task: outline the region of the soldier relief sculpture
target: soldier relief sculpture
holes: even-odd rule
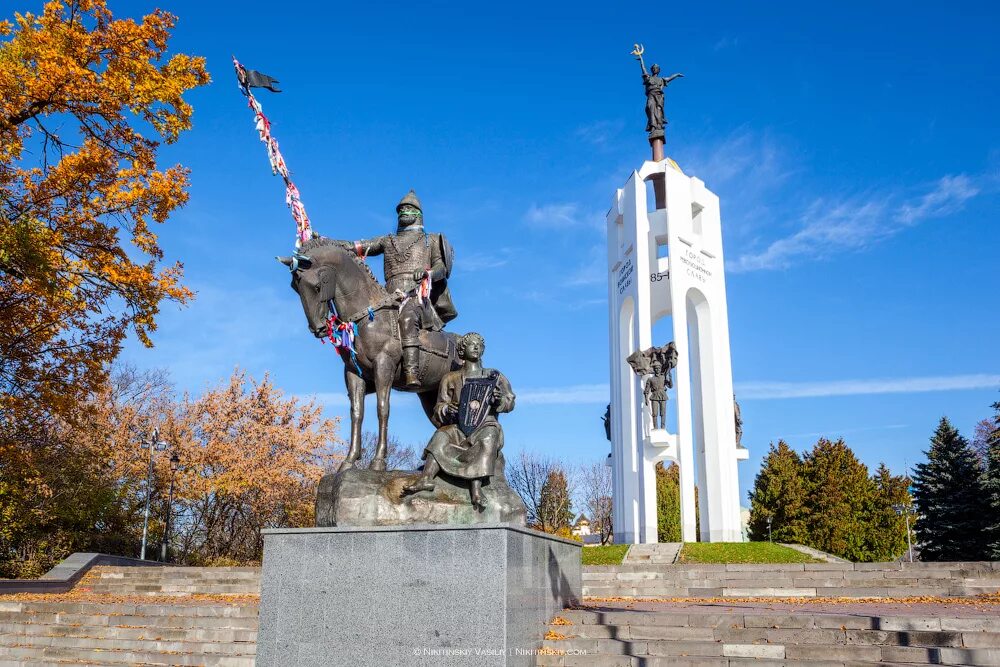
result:
[[[646,378],[643,387],[644,401],[651,413],[651,423],[653,429],[665,429],[666,404],[667,398],[666,390],[673,387],[670,372],[677,364],[677,352],[675,343],[671,342],[661,347],[653,347],[644,351],[639,350],[631,354],[626,360],[636,374]]]

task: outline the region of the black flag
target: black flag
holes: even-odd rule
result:
[[[255,87],[268,89],[273,92],[278,93],[283,92],[274,86],[280,81],[258,71],[246,69],[246,74],[245,85],[249,88]]]

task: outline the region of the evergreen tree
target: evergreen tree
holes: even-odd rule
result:
[[[658,536],[658,542],[681,542],[681,515],[679,477],[679,468],[675,462],[668,467],[664,467],[663,463],[659,461],[656,465]]]
[[[803,461],[803,469],[806,491],[806,508],[809,519],[808,545],[854,561],[872,561],[874,556],[870,549],[867,526],[875,501],[875,484],[869,476],[867,467],[859,461],[843,440],[831,441],[821,438],[811,451],[806,454]]]
[[[904,476],[893,476],[885,464],[881,463],[872,479],[875,486],[874,501],[871,514],[866,521],[866,530],[868,534],[868,549],[873,562],[893,561],[907,551],[906,517],[896,512],[895,506],[904,506],[909,512],[912,502],[908,489],[909,479]]]
[[[560,468],[555,468],[549,472],[540,492],[539,522],[541,530],[555,534],[561,530],[568,533],[574,519],[574,515],[567,477],[564,471]]]
[[[802,459],[782,439],[776,446],[772,443],[769,451],[755,480],[754,487],[749,496],[751,507],[748,530],[750,539],[754,541],[766,541],[768,537],[768,517],[772,517],[771,532],[773,540],[779,542],[805,543],[807,535],[805,519],[805,489],[802,476]]]
[[[986,506],[986,510],[983,515],[986,519],[983,533],[985,544],[985,550],[984,557],[990,560],[1000,560],[1000,402],[996,402],[992,404],[996,414],[993,419],[993,429],[989,439],[983,481],[984,502]]]
[[[993,429],[987,443],[991,445],[996,444],[1000,444],[1000,401],[992,403],[992,406],[995,412],[993,419]]]
[[[930,449],[926,453],[928,461],[916,465],[913,484],[915,504],[920,515],[916,530],[921,546],[921,559],[928,561],[947,561],[974,560],[985,556],[986,547],[983,529],[987,512],[983,496],[982,472],[976,455],[966,439],[943,416],[931,441]]]

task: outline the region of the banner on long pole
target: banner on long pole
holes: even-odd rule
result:
[[[254,111],[255,123],[260,139],[265,145],[273,174],[281,174],[286,188],[286,204],[290,209],[296,224],[296,249],[313,237],[313,230],[298,190],[290,177],[286,163],[280,152],[277,140],[272,136],[270,122],[263,112],[262,107],[249,89],[255,87],[265,88],[275,93],[282,92],[274,86],[279,82],[272,77],[253,70],[248,70],[233,57],[234,67],[241,92],[248,98],[248,106]]]

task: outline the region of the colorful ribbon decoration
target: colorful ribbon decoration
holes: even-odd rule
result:
[[[357,361],[356,350],[354,342],[357,332],[357,325],[353,322],[345,322],[340,319],[332,298],[328,303],[330,314],[327,321],[328,337],[338,353],[348,352],[359,377],[363,376],[362,372]],[[369,307],[369,318],[373,319],[374,315],[373,311]]]
[[[430,298],[431,288],[431,272],[427,270],[424,277],[417,286],[417,295],[421,302],[425,302]]]
[[[269,160],[273,174],[281,174],[286,187],[286,204],[290,209],[297,228],[295,247],[299,249],[300,245],[313,237],[312,227],[304,206],[300,198],[299,191],[290,178],[285,161],[279,150],[278,142],[270,133],[271,124],[263,112],[260,104],[253,95],[246,84],[246,70],[233,56],[233,61],[236,72],[240,90],[248,99],[248,106],[253,110],[255,117],[255,127],[259,134],[260,139],[266,146]]]

